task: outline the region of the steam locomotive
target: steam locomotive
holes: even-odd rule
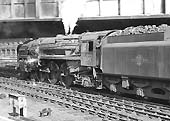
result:
[[[142,97],[146,97],[157,98],[165,100],[169,100],[170,96],[170,49],[170,27],[167,25],[156,26],[147,26],[129,27],[123,30],[111,30],[95,32],[88,32],[80,34],[66,35],[57,35],[56,37],[35,39],[18,46],[18,62],[21,76],[25,78],[29,77],[35,81],[46,82],[53,84],[57,84],[58,83],[68,87],[74,84],[82,85],[85,87],[93,87],[99,89],[106,88],[116,93],[123,93],[134,94]]]

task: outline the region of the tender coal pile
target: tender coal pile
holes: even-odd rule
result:
[[[152,33],[161,32],[165,32],[166,28],[169,27],[167,24],[163,24],[159,26],[153,25],[140,26],[134,27],[128,27],[123,30],[119,30],[113,33],[112,36],[116,36],[127,35],[137,34]]]

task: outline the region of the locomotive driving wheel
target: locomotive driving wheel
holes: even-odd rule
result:
[[[74,80],[74,76],[72,75],[70,75],[70,73],[68,69],[68,67],[66,63],[64,63],[62,64],[60,69],[63,75],[63,77],[61,81],[62,85],[64,85],[66,87],[70,87],[72,84]]]
[[[74,80],[74,76],[72,75],[66,75],[64,81],[64,83],[66,87],[70,87],[72,84]]]
[[[41,71],[40,70],[39,75],[40,82],[45,82],[47,78],[48,73],[47,72],[43,72]]]
[[[47,79],[49,82],[49,83],[54,84],[55,84],[60,81],[58,80],[61,80],[61,73],[58,65],[53,61],[51,61],[48,65],[48,67],[50,71],[48,74]]]
[[[38,71],[34,71],[36,70],[30,72],[30,79],[33,81],[40,81]]]

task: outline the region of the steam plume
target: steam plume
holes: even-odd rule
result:
[[[81,17],[85,8],[85,5],[87,0],[65,0],[62,5],[61,12],[61,16],[63,20],[62,20],[64,25],[65,31],[66,34],[71,33],[72,33],[72,30],[73,32],[75,25],[76,27],[76,23],[79,17]]]

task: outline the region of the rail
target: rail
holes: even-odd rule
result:
[[[99,95],[96,95],[84,93],[65,88],[60,86],[43,83],[34,83],[27,81],[19,80],[5,79],[1,79],[0,84],[0,88],[2,88],[6,90],[10,90],[11,92],[15,92],[33,98],[37,99],[67,107],[68,108],[72,108],[75,110],[79,110],[82,112],[87,112],[92,115],[96,115],[104,120],[108,120],[135,121],[153,121],[151,120],[158,121],[169,121],[170,119],[170,108],[168,107],[163,106],[159,106],[152,104],[147,104],[133,101],[129,101],[127,100],[107,97]]]

